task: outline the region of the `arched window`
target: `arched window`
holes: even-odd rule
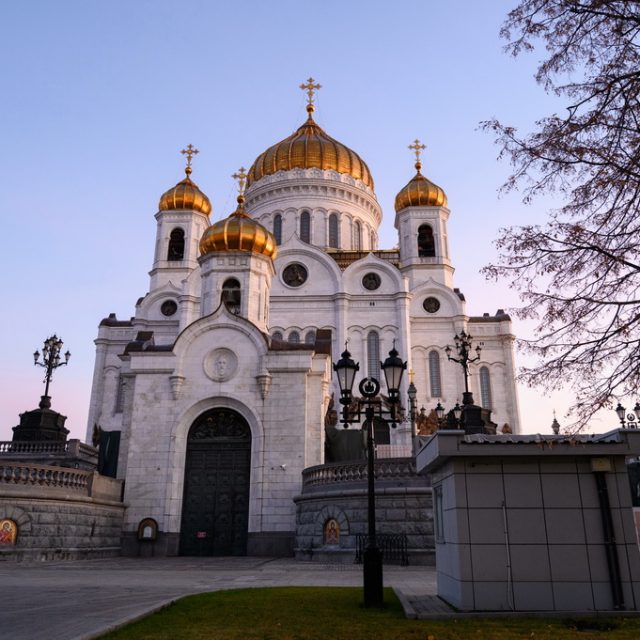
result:
[[[370,331],[367,336],[367,350],[368,376],[380,380],[380,352],[379,337],[377,331]]]
[[[354,224],[354,250],[362,250],[362,229],[360,221],[356,220]]]
[[[313,330],[309,330],[305,336],[305,344],[310,345],[314,345],[315,343],[316,336],[316,332]]]
[[[279,246],[282,242],[282,217],[279,213],[274,218],[273,227],[273,231],[276,242]]]
[[[300,336],[298,332],[296,331],[291,331],[289,335],[288,340],[290,343],[295,344],[299,344],[300,342]]]
[[[225,303],[228,309],[233,313],[237,314],[240,312],[241,298],[240,282],[234,278],[229,278],[224,282],[222,290],[221,301]]]
[[[370,249],[373,250],[376,248],[375,236],[375,232],[373,231],[371,231],[370,236]]]
[[[283,334],[279,331],[274,331],[272,335],[272,339],[275,340],[282,341],[283,339]]]
[[[172,261],[176,261],[183,260],[184,256],[185,243],[184,230],[180,228],[176,228],[171,231],[169,240],[167,260]]]
[[[440,357],[437,351],[434,350],[429,353],[428,358],[430,389],[431,397],[440,398],[442,394],[440,368]]]
[[[492,402],[490,378],[490,373],[488,367],[484,366],[480,368],[479,375],[480,384],[481,402],[482,406],[487,409],[491,409]]]
[[[338,248],[339,241],[338,232],[338,218],[337,214],[333,213],[329,216],[329,247],[334,248]]]
[[[423,223],[418,230],[418,255],[422,257],[435,257],[435,244],[432,226]]]
[[[303,211],[300,216],[300,238],[303,242],[310,243],[310,215],[308,211]]]

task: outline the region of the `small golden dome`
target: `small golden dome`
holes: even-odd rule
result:
[[[415,165],[417,172],[410,182],[397,194],[395,201],[395,208],[396,212],[408,207],[428,206],[433,207],[446,207],[448,203],[446,194],[441,188],[429,180],[421,174],[421,164],[418,160]]]
[[[316,168],[350,175],[359,180],[372,189],[374,188],[374,182],[368,167],[358,154],[329,136],[313,119],[314,104],[307,104],[308,120],[290,136],[272,146],[258,156],[249,170],[248,174],[247,187],[263,177],[281,171],[287,171],[299,168],[303,169]]]
[[[238,206],[235,212],[225,219],[217,222],[207,228],[200,241],[200,253],[203,255],[214,252],[221,252],[240,251],[261,254],[275,259],[277,252],[275,237],[263,226],[248,215],[244,209],[244,195],[239,195],[238,200]]]
[[[194,210],[209,215],[212,209],[211,204],[208,198],[189,177],[193,170],[188,165],[185,169],[186,177],[172,188],[165,192],[160,198],[159,207],[159,211],[172,210]]]

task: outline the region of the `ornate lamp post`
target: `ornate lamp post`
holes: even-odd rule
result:
[[[337,376],[340,389],[340,402],[343,406],[342,423],[346,429],[349,423],[359,423],[361,416],[361,410],[364,409],[367,449],[368,507],[368,534],[363,563],[364,607],[383,607],[383,597],[382,553],[377,545],[376,534],[374,465],[375,448],[373,422],[376,414],[381,417],[384,412],[381,400],[377,397],[380,390],[380,382],[372,377],[363,378],[358,387],[362,397],[355,399],[357,405],[355,414],[350,411],[353,401],[352,390],[356,374],[359,369],[359,364],[354,362],[346,347],[339,361],[332,366]],[[396,406],[399,402],[399,390],[403,374],[407,364],[401,360],[394,346],[385,361],[381,364],[388,390],[388,399],[391,406],[390,413],[392,427],[396,427]]]
[[[626,408],[622,406],[619,401],[615,411],[621,423],[623,429],[638,429],[638,422],[640,415],[640,403],[637,401],[633,409],[633,413],[626,413]]]
[[[410,381],[408,389],[409,406],[411,426],[412,450],[413,455],[415,455],[417,446],[416,420],[417,418],[417,390],[413,381],[413,370],[409,371]]]
[[[33,353],[34,361],[34,365],[44,367],[45,369],[45,392],[41,399],[40,408],[50,408],[51,404],[51,399],[49,396],[49,388],[54,370],[61,366],[67,365],[71,356],[68,349],[64,355],[65,361],[61,362],[60,352],[63,346],[63,341],[54,334],[44,341],[42,357],[42,361],[40,361],[41,353],[37,350]]]
[[[472,344],[472,336],[463,330],[459,334],[455,334],[454,339],[456,352],[458,357],[451,357],[452,349],[449,345],[445,348],[448,360],[458,363],[462,366],[464,374],[465,390],[463,394],[463,405],[473,405],[473,397],[469,389],[468,381],[469,377],[469,365],[479,360],[482,348],[480,343],[475,347],[476,356],[471,358]]]

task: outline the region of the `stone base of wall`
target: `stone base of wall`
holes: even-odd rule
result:
[[[248,536],[247,555],[254,556],[289,557],[293,556],[295,532],[279,532],[250,532]]]
[[[367,487],[339,491],[337,486],[326,485],[326,490],[295,497],[297,508],[296,523],[295,556],[302,560],[337,562],[354,562],[356,549],[356,535],[368,533],[367,509]],[[406,486],[402,487],[385,487],[376,490],[376,529],[378,534],[406,534],[407,540],[409,563],[413,565],[435,565],[435,548],[433,530],[432,494],[430,487]],[[326,545],[324,541],[324,524],[333,517],[340,525],[339,544]]]
[[[119,555],[124,511],[124,504],[96,500],[90,497],[42,498],[26,498],[0,495],[0,518],[10,518],[18,524],[17,544],[0,547],[0,561],[40,561],[108,557]],[[34,489],[33,494],[43,493]]]

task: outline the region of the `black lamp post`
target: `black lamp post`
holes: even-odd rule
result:
[[[368,533],[363,562],[364,607],[383,607],[383,589],[382,553],[377,544],[376,533],[374,463],[375,450],[373,422],[376,413],[381,417],[384,411],[381,400],[377,397],[380,390],[380,383],[376,378],[370,377],[365,378],[358,384],[362,398],[356,398],[357,409],[355,415],[350,413],[353,398],[352,391],[355,375],[359,369],[359,364],[354,362],[346,347],[339,361],[333,365],[340,388],[340,402],[343,406],[342,423],[346,429],[349,423],[356,423],[360,421],[361,410],[364,409],[367,449],[368,507]],[[403,374],[407,364],[401,360],[394,346],[385,361],[381,364],[388,390],[388,399],[391,406],[390,413],[392,428],[396,426],[396,406],[399,402],[399,390]]]
[[[448,360],[458,363],[462,366],[464,374],[465,390],[463,394],[463,405],[473,405],[473,397],[469,389],[468,381],[469,377],[469,365],[479,360],[482,348],[480,343],[475,347],[476,356],[471,358],[472,344],[472,336],[463,330],[459,334],[455,334],[454,338],[456,353],[458,357],[452,357],[452,348],[448,345],[445,350]]]
[[[45,392],[41,399],[40,408],[50,408],[51,404],[51,400],[48,394],[50,384],[54,370],[61,366],[67,365],[71,356],[68,349],[64,355],[65,361],[61,362],[60,353],[64,342],[54,334],[54,335],[44,341],[42,357],[42,361],[40,361],[41,353],[37,350],[33,353],[34,361],[34,365],[44,367],[45,369]]]
[[[623,429],[638,429],[638,422],[640,415],[640,403],[636,402],[633,411],[635,413],[626,413],[626,408],[622,406],[619,401],[615,411],[621,423]]]

